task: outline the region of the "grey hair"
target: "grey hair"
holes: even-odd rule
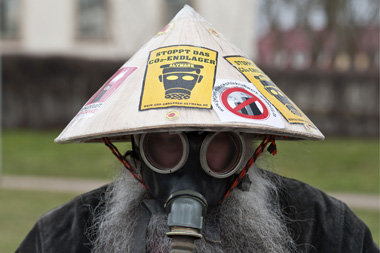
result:
[[[215,231],[220,230],[220,240],[216,241],[205,236],[201,239],[196,241],[196,252],[250,252],[279,253],[296,252],[295,244],[288,232],[285,224],[285,220],[280,211],[278,203],[272,203],[272,191],[276,190],[276,186],[259,171],[254,169],[250,173],[252,179],[252,183],[250,191],[244,192],[237,189],[233,191],[221,206],[209,212],[205,220],[205,229],[209,226],[218,226],[210,229]],[[148,252],[155,250],[159,252],[169,252],[170,241],[165,235],[169,228],[166,223],[167,215],[159,215],[152,218],[148,226],[148,243],[147,248]],[[216,225],[214,221],[219,221]]]
[[[196,252],[274,252],[278,253],[295,252],[295,245],[287,230],[284,218],[280,211],[279,205],[276,199],[276,185],[259,170],[252,168],[249,174],[252,180],[252,184],[249,191],[244,192],[237,189],[233,190],[223,204],[208,213],[205,219],[205,228],[211,228],[211,230],[220,231],[220,240],[213,240],[205,236],[200,240],[196,240]],[[95,215],[92,231],[97,236],[93,243],[93,252],[133,252],[134,234],[139,225],[136,221],[141,217],[140,204],[143,198],[144,188],[138,183],[125,171],[110,186],[105,197],[105,206],[100,213]],[[146,252],[169,252],[170,240],[165,234],[169,231],[166,214],[153,214],[147,228]]]
[[[249,174],[252,180],[252,184],[249,191],[234,190],[231,194],[220,207],[220,214],[221,234],[223,238],[223,249],[228,252],[273,252],[282,253],[295,251],[295,244],[287,230],[285,217],[282,215],[279,204],[276,197],[277,191],[277,186],[269,179],[265,175],[262,170],[252,169]]]
[[[108,186],[104,199],[100,204],[105,206],[99,208],[94,214],[93,225],[89,228],[88,235],[90,238],[96,237],[92,242],[93,247],[92,252],[132,252],[134,232],[139,225],[135,222],[139,220],[141,213],[139,210],[141,208],[140,204],[145,191],[142,185],[133,178],[128,171],[124,170],[119,177]]]

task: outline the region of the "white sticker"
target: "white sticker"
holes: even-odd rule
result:
[[[223,79],[218,79],[215,83],[212,96],[212,103],[213,109],[217,112],[218,116],[222,122],[240,122],[260,124],[278,128],[284,128],[283,122],[279,113],[272,104],[271,105],[252,83],[246,82]]]

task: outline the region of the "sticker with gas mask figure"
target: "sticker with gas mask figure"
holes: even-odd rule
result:
[[[265,73],[258,68],[254,62],[244,57],[240,56],[225,56],[224,58],[233,66],[266,97],[280,112],[289,123],[306,124],[314,128],[316,127],[313,124],[291,100],[279,89]]]
[[[260,124],[279,128],[283,128],[284,126],[283,122],[279,113],[272,104],[268,102],[264,96],[251,83],[232,80],[219,79],[216,80],[212,98],[212,103],[213,109],[217,112],[218,116],[222,122],[240,122]]]
[[[142,110],[172,107],[189,107],[211,109],[211,96],[215,78],[215,74],[217,62],[217,52],[213,50],[205,48],[187,45],[169,46],[156,49],[150,52],[147,64],[143,85],[139,109]]]

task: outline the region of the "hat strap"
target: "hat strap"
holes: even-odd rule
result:
[[[247,163],[247,164],[244,168],[240,173],[235,179],[231,186],[227,191],[224,196],[219,202],[220,205],[227,197],[234,188],[237,187],[244,177],[250,168],[255,162],[262,153],[268,144],[271,143],[268,148],[267,150],[273,155],[277,154],[277,150],[275,141],[275,137],[271,135],[267,135],[261,143],[256,149],[254,153]]]
[[[220,205],[227,197],[234,188],[239,184],[246,174],[250,168],[255,162],[262,153],[268,144],[271,143],[267,150],[273,155],[277,154],[277,150],[275,141],[275,137],[271,135],[267,135],[261,143],[256,149],[254,153],[247,163],[247,164],[244,168],[240,173],[235,179],[231,186],[227,191],[224,196],[219,202]],[[117,158],[132,175],[138,181],[147,189],[147,186],[143,182],[142,178],[137,174],[136,170],[128,161],[119,151],[116,146],[114,146],[110,140],[106,137],[102,138],[102,140],[105,144]]]
[[[111,141],[106,137],[105,137],[101,139],[105,144],[111,151],[116,157],[124,166],[132,175],[135,179],[147,189],[147,187],[143,182],[142,178],[137,174],[137,170],[129,163],[125,156],[122,155],[119,151],[115,145],[113,145]]]

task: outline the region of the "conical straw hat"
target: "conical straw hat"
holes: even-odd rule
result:
[[[258,134],[271,134],[280,137],[303,139],[324,139],[323,135],[292,101],[242,52],[228,41],[203,18],[189,6],[185,6],[172,21],[147,43],[108,80],[89,100],[56,139],[57,143],[76,142],[93,142],[100,141],[102,137],[108,137],[112,140],[128,139],[131,134],[155,131],[221,131],[230,130]]]

